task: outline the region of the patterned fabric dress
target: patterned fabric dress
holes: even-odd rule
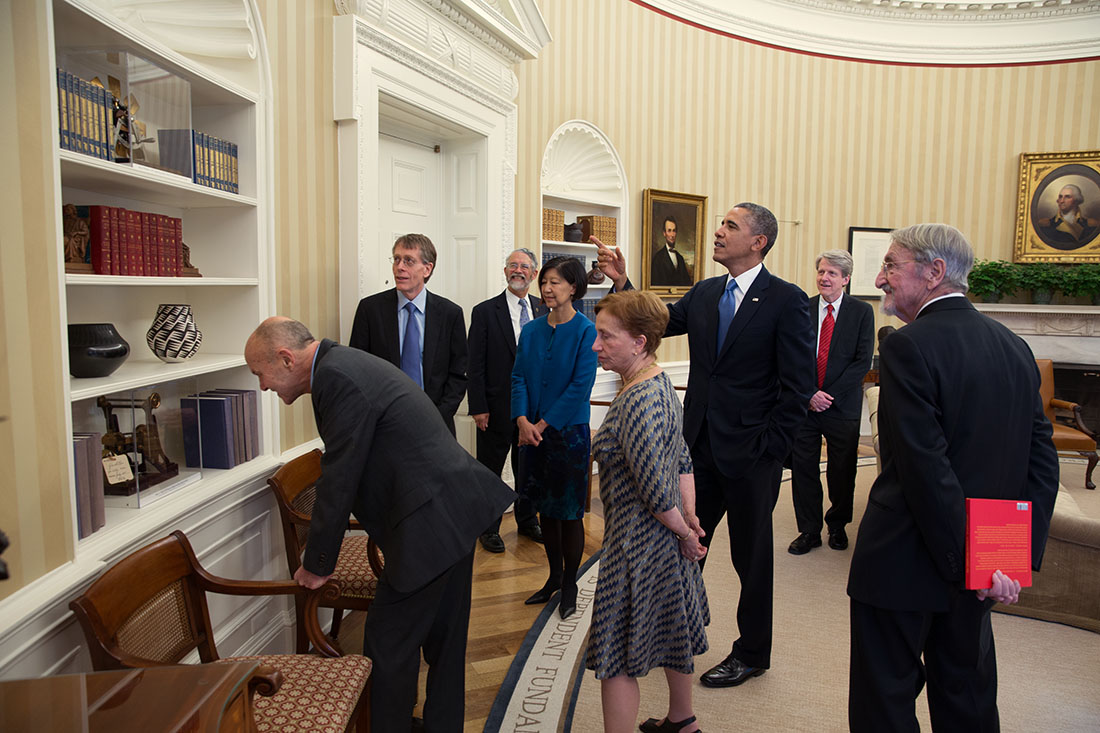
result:
[[[704,628],[711,621],[699,564],[682,557],[675,534],[652,516],[674,507],[682,509],[677,476],[691,470],[690,455],[682,435],[682,409],[669,379],[664,373],[629,388],[614,400],[593,443],[595,459],[600,465],[600,494],[605,514],[605,532],[586,663],[599,680],[621,675],[639,677],[660,666],[684,673],[694,672],[693,658],[709,649]]]

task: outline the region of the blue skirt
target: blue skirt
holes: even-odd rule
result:
[[[560,431],[548,426],[542,434],[542,441],[539,446],[520,446],[518,492],[530,499],[540,515],[553,519],[574,520],[583,518],[585,501],[587,495],[590,449],[590,426],[585,423],[565,427]]]

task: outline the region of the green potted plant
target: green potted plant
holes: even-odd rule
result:
[[[1093,305],[1100,305],[1100,263],[1085,263],[1069,266],[1065,275],[1064,293],[1068,296],[1090,298]]]
[[[1003,295],[1012,293],[1017,287],[1017,279],[1016,266],[1009,262],[1001,260],[977,260],[968,276],[969,292],[987,302],[994,303],[999,301]]]
[[[1063,269],[1056,264],[1044,262],[1020,264],[1019,287],[1031,291],[1032,295],[1032,302],[1038,304],[1047,304],[1051,302],[1054,291],[1063,291],[1065,284],[1065,274]]]

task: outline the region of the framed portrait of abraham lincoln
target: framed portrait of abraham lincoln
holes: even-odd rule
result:
[[[643,193],[642,260],[642,288],[663,295],[675,296],[686,293],[691,286],[703,278],[705,268],[704,241],[707,235],[706,218],[707,197],[654,189],[645,189]]]
[[[1058,262],[1071,263],[1100,262],[1100,150],[1041,153],[1022,153],[1020,159],[1016,234],[1013,260],[1017,262]]]

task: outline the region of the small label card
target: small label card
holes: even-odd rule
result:
[[[117,455],[113,455],[102,459],[103,466],[108,482],[113,485],[122,483],[134,479],[133,474],[128,460],[125,456]]]

